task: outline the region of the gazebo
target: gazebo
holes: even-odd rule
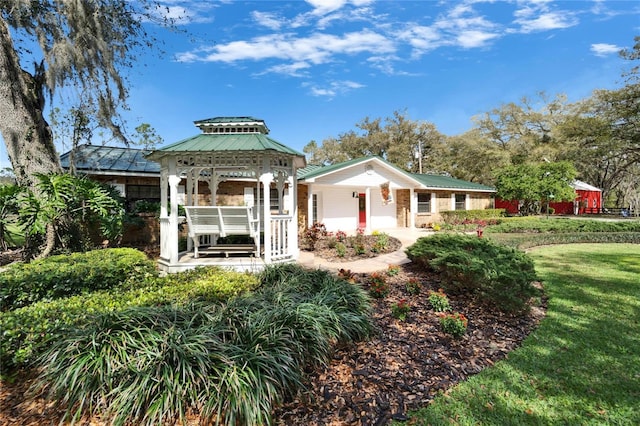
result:
[[[148,158],[159,163],[161,168],[160,252],[159,267],[166,272],[176,272],[204,265],[219,264],[236,269],[259,269],[265,265],[277,262],[295,261],[298,257],[297,190],[296,170],[306,165],[304,155],[269,137],[269,130],[263,120],[250,117],[217,117],[193,122],[202,133],[151,152]],[[263,243],[258,245],[258,257],[250,259],[201,257],[193,258],[191,241],[187,239],[187,250],[179,251],[179,229],[185,218],[179,214],[179,206],[218,205],[217,187],[224,181],[238,181],[247,184],[234,200],[235,205],[245,205],[250,207]],[[209,194],[205,197],[199,189],[199,185],[208,186]]]

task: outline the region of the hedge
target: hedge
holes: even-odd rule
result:
[[[486,232],[491,233],[555,233],[588,232],[640,232],[640,221],[635,220],[617,221],[610,221],[579,219],[559,218],[545,219],[525,217],[523,218],[506,218],[499,223],[486,228]]]
[[[19,309],[0,313],[0,328],[2,335],[0,346],[0,362],[4,369],[12,369],[30,364],[53,341],[60,339],[67,331],[83,323],[94,314],[113,312],[136,306],[156,306],[170,304],[183,305],[197,300],[210,301],[225,300],[257,287],[258,279],[253,274],[233,272],[215,268],[201,268],[196,270],[162,277],[151,276],[136,284],[134,288],[127,290],[117,288],[89,293],[51,301],[41,301]]]
[[[9,265],[4,272],[0,274],[0,304],[2,311],[17,309],[41,301],[46,301],[99,290],[106,290],[135,283],[147,276],[156,274],[156,265],[143,252],[130,248],[115,248],[63,255],[57,255],[26,263],[17,263]]]
[[[473,236],[453,234],[437,234],[430,237],[422,237],[406,250],[408,257],[414,262],[440,274],[442,287],[450,293],[464,293],[473,295],[482,301],[493,305],[500,310],[513,313],[520,313],[527,310],[529,299],[537,293],[533,285],[536,278],[533,262],[527,255],[517,250],[503,246],[489,240]]]
[[[480,210],[460,210],[444,211],[440,213],[445,223],[450,224],[459,224],[467,220],[482,220],[503,218],[505,215],[505,209],[484,209]]]

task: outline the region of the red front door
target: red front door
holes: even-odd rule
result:
[[[366,228],[366,194],[364,193],[359,193],[358,198],[358,228]]]

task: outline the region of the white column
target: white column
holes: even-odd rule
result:
[[[451,195],[450,210],[455,210],[455,193],[452,193]]]
[[[215,168],[211,170],[211,175],[209,181],[209,187],[211,194],[211,204],[209,205],[213,206],[217,205],[217,200],[216,202],[217,194],[217,189],[219,182],[218,176],[216,171]]]
[[[187,170],[187,179],[185,193],[186,198],[185,202],[187,206],[193,206],[194,204],[193,200],[194,184],[194,176],[197,172],[193,169]],[[191,238],[187,238],[187,251],[190,252],[193,248],[193,242]],[[197,177],[196,180],[197,183]]]
[[[160,257],[166,260],[170,260],[169,229],[168,198],[168,167],[166,159],[163,159],[161,164],[160,187],[160,195],[161,199],[160,208],[160,216],[159,220],[160,224]]]
[[[178,263],[178,244],[179,240],[178,235],[178,186],[181,180],[177,173],[176,162],[175,158],[169,158],[169,174],[168,178],[169,188],[170,214],[169,212],[169,225],[168,229],[169,233],[167,242],[170,252],[169,261],[173,264]]]
[[[430,212],[433,214],[437,213],[437,195],[434,191],[433,193],[431,193]]]
[[[269,172],[261,174],[260,181],[262,183],[263,197],[262,196],[263,201],[264,233],[264,260],[266,264],[271,263],[271,248],[272,244],[271,237],[271,223],[270,200],[270,186],[273,179],[273,174]]]
[[[471,198],[469,193],[466,193],[465,196],[465,210],[472,210],[470,209],[471,203]]]
[[[298,240],[298,206],[297,181],[295,178],[295,168],[289,177],[287,182],[289,187],[289,211],[292,217],[287,234],[289,251],[292,255],[294,259],[297,259],[299,255]]]
[[[318,219],[313,216],[313,185],[310,184],[306,186],[308,191],[307,196],[307,228],[310,228],[313,224],[315,220],[317,220]]]
[[[415,221],[417,210],[417,199],[415,195],[415,192],[413,188],[410,188],[410,207],[409,205],[410,211],[410,228],[415,228]]]
[[[366,235],[371,233],[371,188],[367,187],[365,191],[365,195],[366,201],[365,210],[366,224],[365,231]]]

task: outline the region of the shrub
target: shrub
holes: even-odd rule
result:
[[[199,411],[203,423],[260,425],[269,423],[273,405],[297,394],[304,385],[303,377],[306,366],[327,363],[330,359],[331,345],[365,338],[371,331],[369,299],[363,290],[323,271],[312,271],[288,265],[268,268],[260,277],[261,287],[255,291],[219,304],[137,308],[101,315],[55,343],[42,359],[42,374],[37,383],[39,390],[47,391],[54,400],[69,407],[68,417],[87,413],[99,413],[115,423],[161,424],[184,420],[188,409]]]
[[[138,306],[154,306],[170,304],[184,305],[198,300],[211,301],[225,300],[257,287],[257,278],[250,274],[227,271],[216,268],[201,268],[192,271],[160,277],[149,277],[138,284],[136,288],[125,291],[117,289],[73,296],[48,302],[43,301],[12,311],[0,313],[0,328],[2,332],[2,339],[0,343],[0,362],[5,370],[9,370],[29,364],[53,342],[62,338],[69,331],[87,322],[89,317],[96,314],[121,311],[128,308]]]
[[[527,310],[529,299],[537,293],[532,284],[536,279],[533,261],[523,253],[511,248],[499,245],[487,239],[464,235],[438,234],[431,237],[421,238],[405,251],[411,260],[441,274],[443,288],[449,293],[469,293],[505,312],[519,313]]]
[[[379,233],[375,235],[376,239],[373,246],[372,251],[377,253],[384,252],[387,248],[389,244],[389,235],[385,233]]]
[[[502,219],[505,215],[505,209],[484,209],[482,210],[454,210],[441,212],[441,215],[445,223],[454,225],[457,224],[462,224],[465,220],[471,222],[475,220],[482,220],[486,221],[490,219]]]
[[[387,275],[390,276],[395,276],[399,274],[400,270],[400,266],[398,265],[388,265],[387,271]]]
[[[407,282],[405,287],[406,287],[407,292],[411,295],[416,295],[420,293],[421,289],[421,285],[419,281],[415,278],[410,278]]]
[[[436,292],[430,290],[428,294],[428,300],[431,306],[435,312],[442,312],[450,310],[450,304],[448,299],[446,295],[442,289],[440,289]]]
[[[352,284],[356,284],[356,273],[352,272],[350,269],[346,269],[340,268],[338,271],[338,277]]]
[[[337,256],[340,257],[344,257],[346,254],[346,247],[342,242],[338,242],[335,247]]]
[[[313,226],[307,229],[304,234],[304,241],[310,250],[315,250],[317,241],[322,237],[326,237],[327,233],[325,225],[321,223],[314,223]]]
[[[98,290],[106,290],[117,287],[128,288],[156,271],[155,263],[142,252],[131,248],[117,248],[53,256],[25,264],[20,263],[10,265],[0,276],[0,303],[3,311],[23,307],[39,301],[45,301]]]
[[[386,276],[380,273],[375,272],[370,275],[369,280],[369,292],[371,296],[378,299],[383,298],[388,294],[390,290],[386,278]]]
[[[560,219],[544,219],[529,217],[517,217],[505,219],[499,224],[487,228],[487,232],[498,233],[560,233],[591,232],[608,232],[612,233],[621,232],[640,232],[640,221],[611,221]]]
[[[406,299],[402,299],[391,306],[391,310],[393,317],[401,321],[405,321],[411,309],[410,305]]]
[[[439,317],[439,321],[443,331],[448,334],[452,335],[453,337],[458,338],[465,334],[467,328],[468,322],[467,318],[461,313],[457,312],[453,313],[440,313]]]

